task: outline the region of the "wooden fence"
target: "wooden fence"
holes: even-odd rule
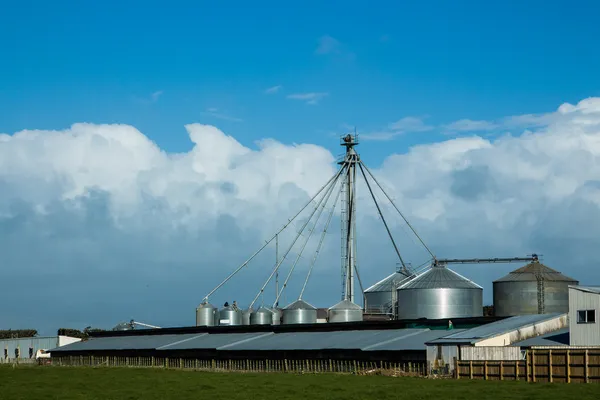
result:
[[[218,372],[248,372],[267,373],[271,372],[294,373],[342,373],[365,374],[385,370],[388,374],[422,376],[427,374],[426,362],[416,362],[400,363],[339,360],[212,360],[181,358],[104,356],[64,356],[51,358],[51,364],[57,366],[128,367],[151,368],[185,369],[192,370]]]
[[[528,349],[526,355],[526,359],[518,361],[456,361],[454,374],[457,379],[509,380],[523,380],[529,382],[554,382],[577,383],[600,383],[600,348],[587,349],[579,348],[566,348],[564,349]]]

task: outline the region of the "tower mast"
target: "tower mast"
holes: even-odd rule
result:
[[[356,166],[359,161],[359,155],[354,151],[354,146],[358,145],[356,135],[348,134],[343,137],[341,145],[346,147],[346,152],[343,160],[338,164],[347,166],[343,182],[345,186],[345,197],[343,207],[342,233],[343,247],[342,262],[344,279],[343,284],[343,299],[353,302],[355,298],[354,291],[354,274],[356,262],[356,191],[355,187],[356,181]]]

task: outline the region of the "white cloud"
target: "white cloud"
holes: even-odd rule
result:
[[[291,94],[286,97],[290,99],[305,101],[308,105],[317,105],[320,100],[329,95],[329,93],[325,92],[311,92],[309,93],[301,93]]]
[[[318,45],[315,51],[318,54],[324,54],[339,53],[341,50],[341,46],[340,42],[336,39],[328,35],[324,35],[318,39]]]
[[[434,127],[426,124],[423,120],[423,118],[418,117],[408,116],[388,125],[387,129],[380,131],[367,133],[360,135],[361,138],[366,140],[381,141],[387,141],[392,140],[398,136],[406,133],[423,132],[434,130]]]
[[[243,122],[243,120],[239,118],[231,116],[227,114],[220,112],[218,108],[212,107],[210,107],[206,109],[206,111],[201,113],[202,115],[212,117],[218,119],[236,122]]]
[[[184,153],[168,154],[132,126],[77,124],[63,131],[24,131],[0,136],[0,226],[3,281],[25,282],[36,289],[22,298],[22,285],[5,285],[3,297],[21,299],[2,316],[5,327],[57,328],[61,326],[83,327],[92,324],[106,327],[131,318],[160,325],[193,324],[193,309],[208,291],[260,246],[266,238],[291,217],[337,168],[333,154],[321,147],[307,144],[290,146],[266,139],[250,149],[213,126],[196,124],[185,126],[194,148]],[[521,256],[531,252],[542,252],[546,263],[587,284],[600,284],[600,276],[593,267],[600,261],[596,248],[600,230],[600,98],[591,98],[574,105],[561,105],[544,128],[517,136],[506,135],[491,141],[474,135],[411,148],[408,153],[391,155],[383,161],[363,158],[427,242],[440,257],[476,257]],[[396,259],[363,183],[358,188],[359,259],[363,284],[373,283],[395,268]],[[338,225],[330,227],[325,247],[305,297],[318,306],[329,306],[339,299]],[[211,299],[216,304],[234,300],[246,305],[274,264],[273,248]],[[456,270],[483,285],[486,302],[491,301],[491,282],[518,265],[456,266]],[[381,205],[405,258],[415,265],[427,258],[401,227],[385,200]],[[301,281],[310,257],[304,257],[294,283]],[[300,288],[292,285],[286,301],[293,301]],[[290,239],[282,235],[281,255]],[[269,288],[264,301],[272,300],[273,289]]]
[[[453,132],[476,131],[487,131],[497,129],[498,125],[489,121],[479,120],[462,119],[446,125],[443,127],[446,131]]]
[[[152,101],[156,102],[163,93],[163,91],[161,90],[159,91],[155,91],[157,92],[152,93],[151,97]]]
[[[279,92],[281,90],[282,86],[281,85],[278,85],[271,87],[265,90],[265,93],[268,94],[275,94]]]

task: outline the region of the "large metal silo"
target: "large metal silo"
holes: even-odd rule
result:
[[[302,300],[297,300],[286,307],[283,311],[283,324],[309,324],[316,323],[317,317],[317,309],[313,306],[309,304]]]
[[[395,307],[397,303],[396,299],[397,293],[397,288],[415,276],[408,276],[400,272],[395,272],[387,277],[368,288],[364,291],[365,313],[370,314],[389,314],[394,315],[396,312]]]
[[[273,324],[273,315],[274,315],[272,310],[266,307],[261,307],[250,315],[250,325],[269,325]]]
[[[536,314],[565,313],[569,311],[568,294],[568,285],[579,285],[578,281],[550,268],[536,260],[530,263],[493,282],[493,290],[494,312],[495,316],[510,316]]]
[[[196,312],[196,326],[215,326],[215,322],[217,314],[217,310],[212,304],[208,303],[202,303],[197,307]]]
[[[363,311],[361,307],[354,303],[348,300],[343,300],[335,305],[328,309],[328,322],[332,323],[341,322],[348,322],[363,321]]]
[[[219,311],[219,326],[227,326],[242,325],[242,311],[238,309],[235,309],[231,306],[227,306]]]
[[[436,319],[478,317],[483,315],[482,296],[483,288],[478,285],[444,266],[433,266],[428,270],[399,287],[397,291],[398,313],[398,319],[417,319],[421,318]]]

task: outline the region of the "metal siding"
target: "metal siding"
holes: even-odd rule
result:
[[[316,323],[317,317],[317,309],[283,309],[283,324],[309,324]]]
[[[570,339],[570,344],[578,346],[595,346],[600,345],[600,294],[585,292],[573,288],[569,288],[569,299],[570,307],[569,311]],[[596,310],[596,323],[590,324],[577,324],[577,310],[588,310],[590,309]]]
[[[386,291],[372,292],[366,293],[365,291],[364,297],[365,295],[366,312],[373,313],[393,313],[392,305],[396,303],[395,294],[396,290],[393,291]]]
[[[429,372],[430,374],[441,369],[445,369],[444,373],[452,374],[454,370],[454,359],[458,357],[458,346],[454,345],[434,345],[426,347],[426,354]]]
[[[460,359],[470,361],[483,361],[487,360],[492,361],[513,361],[522,360],[523,358],[520,347],[502,346],[472,347],[468,346],[464,346],[460,348]]]
[[[398,300],[398,319],[417,319],[421,318],[434,319],[457,318],[477,317],[483,315],[482,294],[482,290],[478,288],[447,288],[425,289],[406,289],[402,288],[398,290],[397,298]]]
[[[497,281],[493,283],[493,292],[494,312],[496,316],[510,316],[538,314],[537,280],[521,280],[519,281]],[[544,281],[544,310],[546,314],[557,313],[565,313],[569,312],[568,286],[574,282],[569,281]]]
[[[1,362],[9,362],[15,359],[15,349],[19,348],[20,353],[19,355],[19,359],[29,359],[29,348],[33,348],[33,359],[38,350],[48,350],[58,346],[58,337],[33,337],[31,338],[5,339],[0,340],[0,348],[2,348],[2,354],[0,355]],[[7,354],[8,358],[5,358],[4,350],[7,350]]]

